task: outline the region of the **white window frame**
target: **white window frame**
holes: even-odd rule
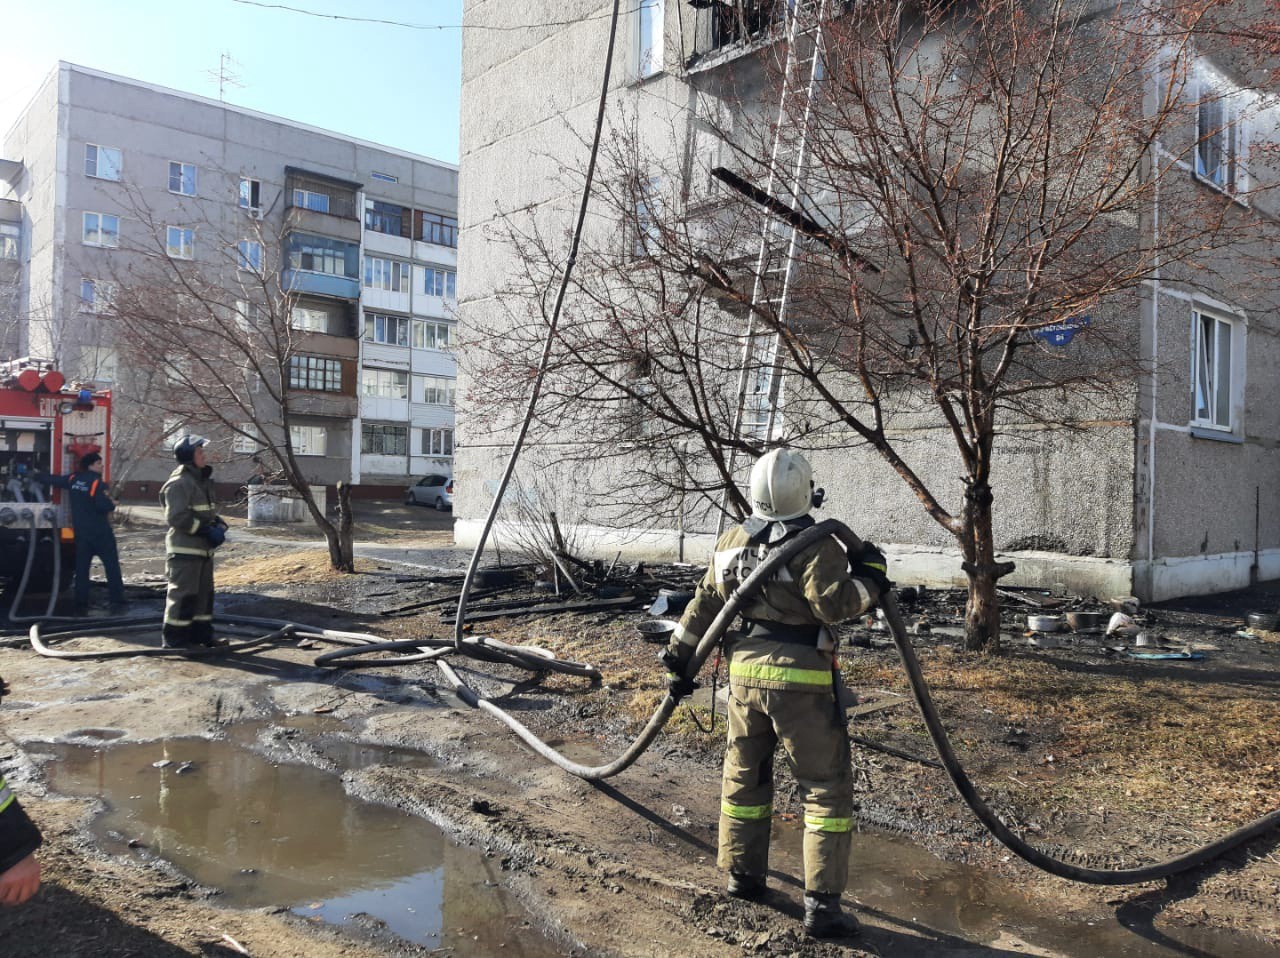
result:
[[[665,44],[664,15],[665,0],[637,0],[635,24],[635,40],[636,74],[638,79],[646,79],[662,72],[664,68],[664,48]]]
[[[451,352],[456,335],[456,323],[444,320],[434,320],[414,319],[411,331],[410,343],[413,348],[444,352]],[[429,326],[432,330],[431,344],[427,345],[427,330]],[[445,343],[441,345],[441,332],[442,328],[445,334]]]
[[[82,245],[104,248],[118,248],[120,233],[120,217],[116,215],[90,211],[85,211],[82,216]],[[115,227],[113,232],[109,234],[103,229],[104,223],[109,220],[114,221]],[[105,238],[109,235],[114,236],[114,241],[108,242]],[[90,225],[90,217],[94,217],[92,231]],[[90,240],[91,235],[96,238]]]
[[[454,429],[450,427],[427,427],[422,429],[422,455],[442,458],[452,458],[454,454]]]
[[[407,399],[409,395],[409,372],[402,370],[395,370],[372,367],[364,367],[361,371],[361,395],[373,398],[396,399]]]
[[[114,304],[115,297],[118,287],[114,282],[105,281],[87,277],[82,277],[80,287],[80,311],[91,314],[99,315],[110,312]]]
[[[662,177],[644,176],[638,184],[635,207],[635,230],[632,249],[633,256],[638,259],[648,256],[656,249],[661,236],[657,215],[662,210],[663,204],[662,190],[663,182]]]
[[[237,270],[261,274],[263,266],[263,244],[259,241],[251,239],[244,239],[237,242]]]
[[[425,266],[420,268],[423,274],[423,281],[422,288],[425,295],[437,297],[449,300],[456,300],[456,271],[436,266]]]
[[[96,346],[86,348],[85,355],[91,358],[93,372],[85,378],[100,382],[115,382],[119,374],[119,363],[120,359],[118,351],[109,347]]]
[[[94,143],[85,143],[85,175],[94,178],[117,182],[121,180],[122,166],[122,152],[120,148],[108,147]],[[104,154],[108,161],[105,171],[103,162]],[[90,170],[91,158],[92,150],[92,171]],[[114,166],[110,161],[114,160]]]
[[[174,226],[166,226],[166,253],[171,259],[190,260],[194,259],[194,229]]]
[[[238,454],[253,454],[258,452],[264,447],[256,423],[237,423],[238,432],[233,435],[232,452]]]
[[[365,288],[379,289],[392,292],[408,292],[410,288],[411,265],[403,261],[366,254],[362,281]]]
[[[1200,63],[1196,69],[1196,141],[1193,153],[1193,172],[1198,180],[1229,195],[1237,197],[1248,189],[1246,166],[1249,142],[1249,125],[1244,114],[1246,94],[1206,64]],[[1215,148],[1221,158],[1211,168],[1209,158],[1210,149]],[[1207,128],[1207,115],[1210,111],[1220,114],[1212,119],[1217,128]]]
[[[410,346],[412,334],[412,324],[410,318],[372,311],[365,312],[364,339],[368,342],[394,346]],[[404,330],[404,341],[400,342],[400,336],[391,334],[393,329],[397,332]]]
[[[1230,315],[1224,311],[1196,307],[1192,311],[1191,336],[1191,427],[1228,435],[1241,434],[1245,362],[1245,340],[1246,324],[1242,317]],[[1224,344],[1228,355],[1222,356]],[[1222,383],[1224,372],[1227,380]]]
[[[419,401],[425,404],[449,407],[454,407],[456,403],[456,377],[451,377],[428,375],[419,375],[414,378],[420,380],[421,390]]]
[[[331,198],[329,194],[295,187],[293,191],[293,207],[326,214],[330,212]]]
[[[290,307],[289,320],[290,328],[301,331],[327,333],[329,315],[327,311],[316,307],[296,305]]]
[[[261,211],[261,181],[255,178],[241,176],[238,191],[238,206],[252,213]]]
[[[168,191],[173,194],[193,197],[198,195],[198,167],[194,164],[178,161],[169,161],[168,176]],[[190,190],[186,190],[188,170],[190,174]],[[175,177],[175,166],[176,168],[178,189],[174,189]]]
[[[294,454],[300,456],[327,456],[327,427],[312,425],[291,425],[290,430],[290,439]]]

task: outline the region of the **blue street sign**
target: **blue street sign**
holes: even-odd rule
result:
[[[1051,346],[1065,346],[1071,341],[1078,330],[1091,324],[1091,316],[1083,315],[1070,318],[1064,321],[1037,330],[1032,334],[1036,338],[1041,339]]]

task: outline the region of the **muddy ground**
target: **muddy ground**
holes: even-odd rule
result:
[[[1232,954],[1280,955],[1280,835],[1274,833],[1181,880],[1135,887],[1089,887],[1046,876],[991,842],[938,769],[903,756],[933,756],[883,631],[846,628],[845,675],[861,697],[850,731],[872,746],[855,750],[860,824],[867,832],[903,835],[935,855],[999,877],[1032,905],[1064,922],[1059,943],[1028,941],[1014,928],[994,937],[945,934],[905,902],[899,914],[863,907],[864,934],[857,943],[811,944],[798,933],[801,890],[795,862],[780,853],[764,904],[724,900],[714,862],[721,725],[704,734],[709,712],[685,707],[637,765],[603,785],[589,785],[543,762],[491,717],[463,705],[431,663],[353,672],[314,667],[323,644],[294,641],[218,659],[51,660],[16,644],[0,650],[0,672],[14,688],[0,713],[0,765],[46,833],[45,885],[32,904],[0,913],[0,955],[137,955],[372,956],[428,953],[369,924],[332,928],[275,908],[239,911],[217,907],[217,895],[153,856],[108,854],[90,839],[94,804],[52,793],[43,762],[51,743],[114,737],[114,744],[194,735],[218,738],[245,722],[265,723],[259,747],[274,760],[325,764],[315,736],[271,732],[292,717],[322,714],[331,720],[324,734],[422,752],[434,760],[430,769],[389,764],[338,770],[349,793],[426,817],[496,861],[504,885],[571,955],[800,955],[1099,954],[1072,939],[1117,916],[1141,943],[1168,949],[1113,953],[1214,954],[1178,941],[1178,930],[1209,926],[1235,932]],[[1280,806],[1280,644],[1272,634],[1241,632],[1244,612],[1280,606],[1280,590],[1259,590],[1145,610],[1139,620],[1155,644],[1131,651],[1191,651],[1203,659],[1143,661],[1109,649],[1125,643],[1096,636],[1067,636],[1058,647],[1028,647],[1020,617],[1054,598],[1032,592],[1008,602],[1009,651],[995,659],[958,652],[954,633],[959,594],[931,593],[907,608],[909,622],[929,621],[916,646],[959,755],[1004,818],[1040,847],[1078,864],[1122,868],[1180,853]],[[364,506],[358,574],[334,576],[297,531],[249,531],[238,524],[219,558],[219,610],[369,631],[392,638],[452,635],[436,606],[388,617],[379,612],[456,592],[467,556],[451,548],[447,516],[421,509]],[[655,649],[635,631],[643,611],[612,610],[479,621],[473,631],[513,643],[532,643],[601,668],[603,684],[457,659],[464,678],[578,761],[604,762],[627,745],[661,698]],[[119,539],[136,612],[159,616],[161,530],[148,510],[139,509]],[[795,821],[794,786],[780,773],[776,811],[781,831]],[[83,650],[118,648],[118,641],[92,637],[55,646]],[[547,597],[520,581],[504,596]],[[648,570],[673,585],[690,571]],[[158,645],[158,634],[141,634],[130,642]]]

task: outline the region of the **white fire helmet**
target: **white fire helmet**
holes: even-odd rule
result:
[[[812,472],[810,464],[800,453],[785,449],[775,449],[760,457],[753,466],[750,478],[750,495],[753,514],[766,519],[778,521],[796,518],[809,513],[812,503]]]

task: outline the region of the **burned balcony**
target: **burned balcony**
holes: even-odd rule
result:
[[[693,51],[687,62],[688,67],[707,66],[746,51],[761,43],[779,36],[785,22],[787,3],[782,0],[689,0],[695,12]]]
[[[361,184],[330,177],[292,167],[286,167],[286,206],[326,214],[345,219],[358,220],[357,195]]]

